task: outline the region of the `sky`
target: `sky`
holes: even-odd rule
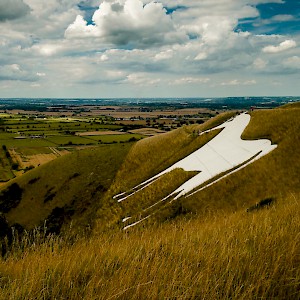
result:
[[[132,97],[136,98],[165,97],[217,97],[240,96],[300,96],[300,0],[115,0],[0,0],[0,98],[14,97],[47,98],[113,98]]]

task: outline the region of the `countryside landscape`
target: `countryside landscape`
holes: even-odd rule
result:
[[[113,110],[103,107],[104,113],[97,107],[90,107],[88,112],[76,114],[66,110],[53,112],[26,110],[18,111],[5,108],[1,113],[1,232],[1,299],[163,299],[167,298],[212,299],[253,299],[260,298],[296,299],[299,294],[299,152],[299,103],[296,97],[269,107],[243,109],[206,108],[153,107],[148,117],[137,116],[120,121],[118,116],[110,116],[118,109],[137,115],[138,107],[115,106]],[[249,114],[250,122],[242,134],[242,139],[248,141],[267,139],[275,148],[263,157],[216,175],[185,195],[176,198],[167,196],[201,172],[175,167],[148,184],[142,183],[213,141],[224,129],[224,125]],[[171,111],[173,118],[167,118]]]

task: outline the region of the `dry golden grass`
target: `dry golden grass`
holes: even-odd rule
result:
[[[130,223],[133,223],[133,220],[137,221],[142,218],[148,216],[157,210],[161,209],[162,206],[166,204],[167,201],[161,201],[182,184],[197,174],[199,172],[187,172],[181,169],[175,169],[170,172],[163,175],[148,186],[130,196],[122,202],[120,205],[122,209],[123,216],[131,216]]]
[[[43,236],[38,232],[32,241],[25,237],[22,243],[15,243],[13,248],[6,258],[0,260],[0,299],[246,299],[300,299],[300,221],[299,156],[297,151],[299,147],[299,110],[288,110],[279,109],[270,111],[258,111],[253,113],[253,117],[249,126],[244,133],[244,137],[253,138],[269,137],[278,144],[278,148],[267,156],[205,190],[195,196],[183,200],[180,204],[196,213],[189,216],[176,218],[171,221],[150,226],[137,226],[126,232],[118,230],[98,233],[88,239],[79,238],[74,241],[49,236],[43,244]],[[276,202],[268,208],[248,213],[245,210],[250,204],[269,196],[276,197]],[[154,172],[149,166],[148,173]],[[153,155],[154,163],[158,155]],[[119,210],[113,205],[112,210]],[[125,180],[124,186],[130,183]],[[111,218],[112,212],[106,218]],[[126,175],[124,169],[121,174]]]
[[[104,233],[89,240],[79,240],[71,245],[57,238],[49,238],[47,242],[41,245],[37,243],[26,246],[21,252],[17,244],[15,251],[4,260],[0,260],[0,299],[7,299],[295,299],[299,298],[300,278],[300,235],[300,222],[299,195],[291,194],[271,208],[252,213],[241,212],[229,215],[219,215],[188,221],[184,219],[149,229],[138,228],[129,232]]]

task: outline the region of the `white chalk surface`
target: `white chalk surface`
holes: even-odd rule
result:
[[[217,175],[232,169],[240,165],[253,158],[247,165],[265,155],[276,148],[278,145],[271,145],[270,141],[265,139],[250,141],[241,139],[242,133],[250,121],[250,115],[243,113],[213,129],[224,128],[221,132],[205,145],[183,159],[179,161],[170,167],[139,185],[137,187],[142,186],[136,192],[146,186],[144,185],[149,185],[157,178],[177,168],[181,168],[186,171],[198,171],[200,173],[184,183],[171,194],[167,197],[177,194],[174,200],[190,192],[206,181],[211,179]],[[118,200],[120,202],[126,199],[128,196]]]

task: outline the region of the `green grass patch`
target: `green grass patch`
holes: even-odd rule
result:
[[[0,132],[0,142],[3,143],[2,141],[10,140],[17,136],[20,136],[17,134],[12,133]]]
[[[127,142],[130,140],[138,140],[144,138],[144,136],[143,135],[135,134],[117,134],[115,135],[105,135],[93,136],[89,136],[89,138],[96,141],[105,143],[120,142]]]
[[[84,137],[69,135],[70,136],[64,135],[60,135],[62,136],[56,135],[58,136],[51,136],[46,138],[46,140],[57,145],[83,145],[96,144],[96,142],[90,139]]]
[[[12,148],[31,147],[48,147],[55,146],[56,144],[46,139],[42,138],[28,138],[24,139],[11,139],[5,140],[5,144],[8,148]]]

